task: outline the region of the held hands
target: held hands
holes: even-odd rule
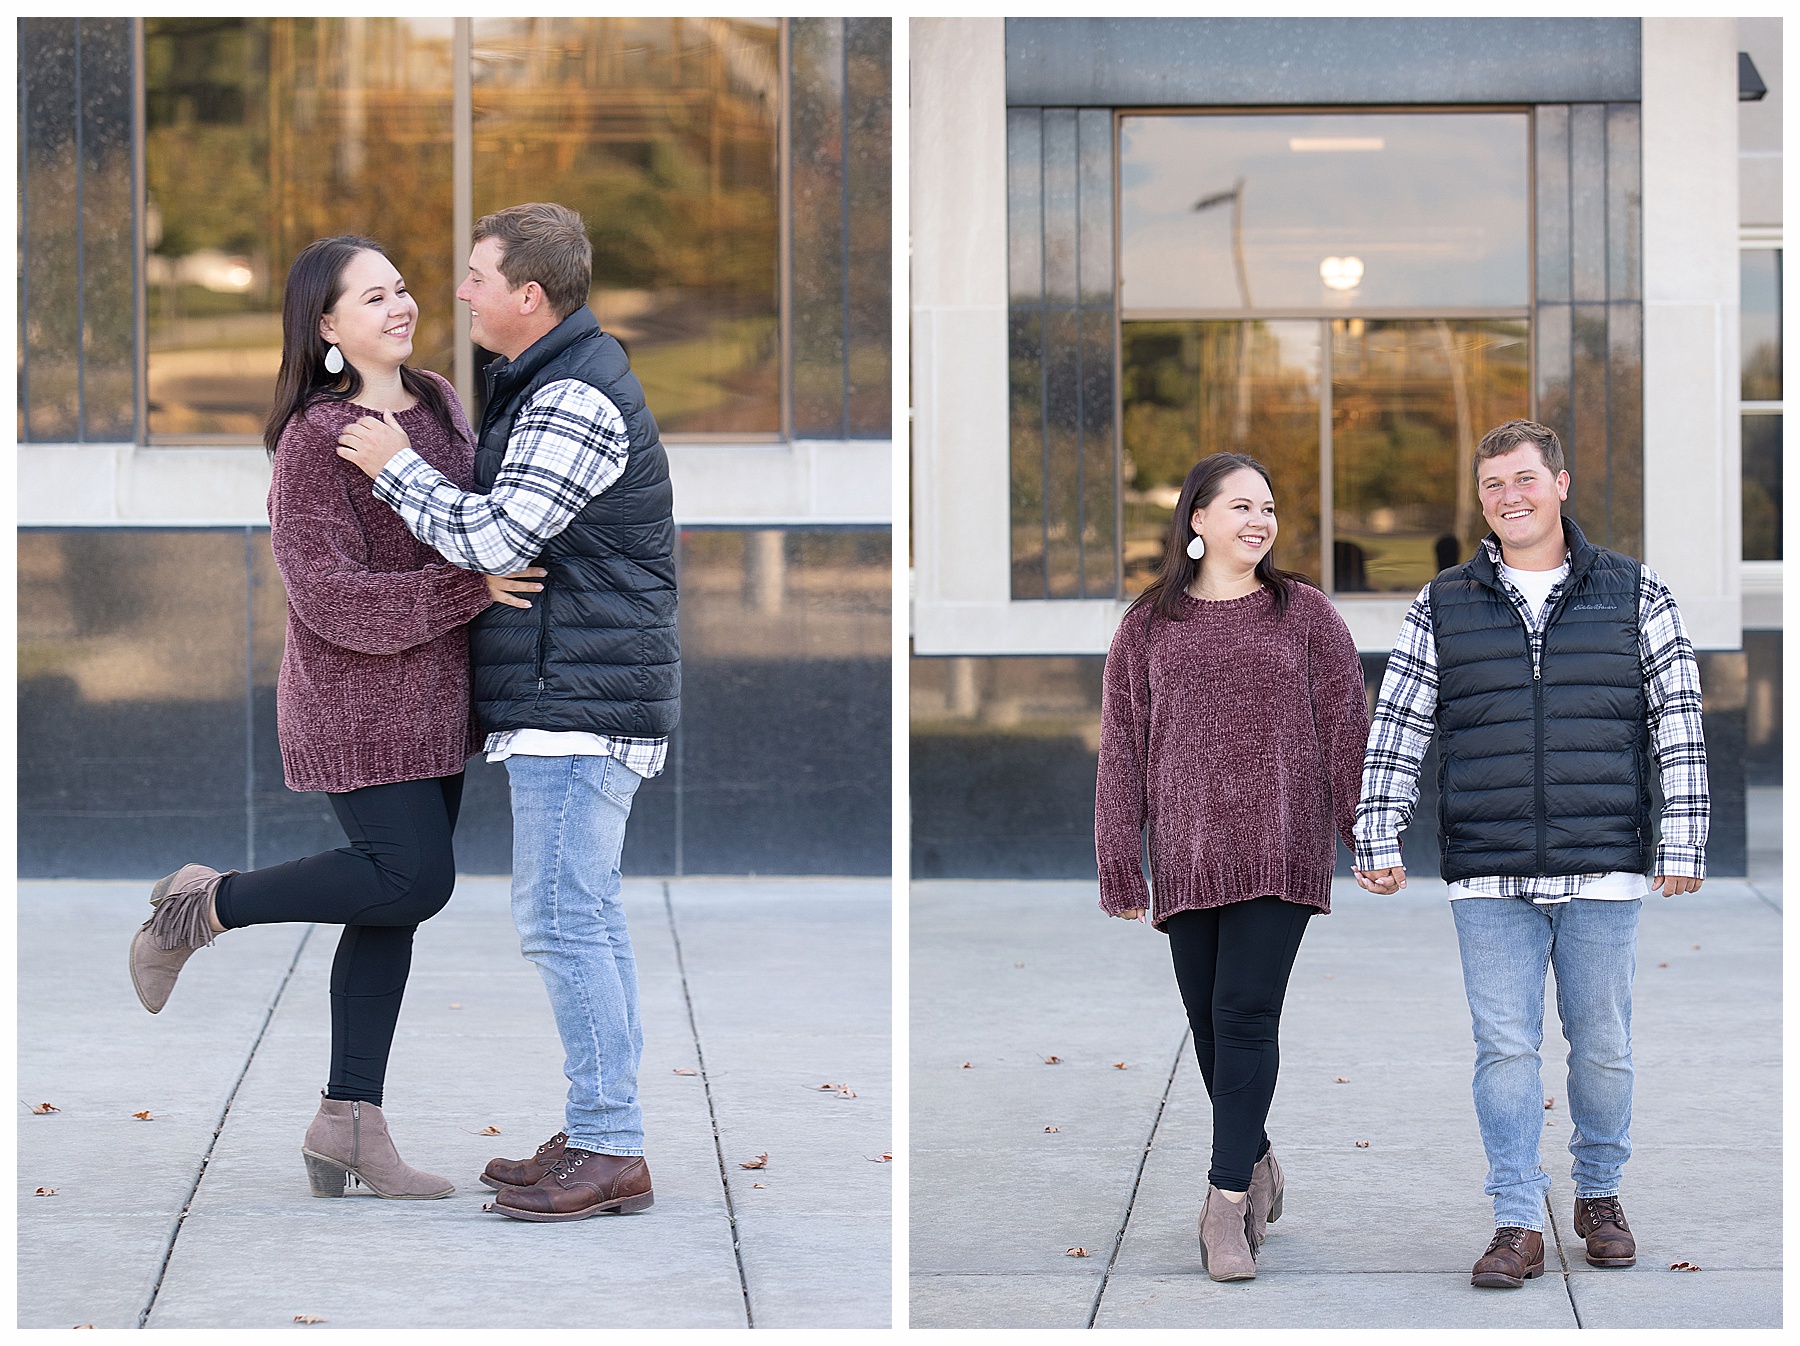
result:
[[[1358,869],[1353,871],[1360,887],[1371,892],[1386,895],[1391,895],[1407,885],[1404,866],[1394,866],[1388,868],[1366,871]]]
[[[340,435],[338,455],[352,462],[372,479],[377,478],[389,461],[401,450],[410,447],[409,440],[390,412],[383,412],[382,417],[364,416],[345,428]]]
[[[514,594],[538,592],[545,586],[529,581],[546,575],[547,571],[540,567],[530,567],[510,575],[504,576],[484,575],[492,602],[527,609],[533,605]]]

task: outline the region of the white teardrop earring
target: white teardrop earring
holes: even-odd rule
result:
[[[330,344],[323,362],[325,369],[332,374],[339,374],[344,370],[345,362],[341,350],[336,344]]]
[[[1204,539],[1197,533],[1186,548],[1187,553],[1193,560],[1198,560],[1203,557],[1205,549]]]

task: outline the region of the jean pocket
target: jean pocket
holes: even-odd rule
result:
[[[600,784],[602,793],[623,807],[629,807],[643,778],[615,758],[605,757]]]

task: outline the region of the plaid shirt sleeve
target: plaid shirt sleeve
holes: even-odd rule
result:
[[[626,466],[630,440],[621,414],[611,401],[590,386],[577,380],[560,380],[542,387],[518,414],[493,488],[486,495],[463,492],[409,448],[395,455],[374,482],[373,493],[396,511],[410,532],[455,565],[490,575],[512,574],[531,564],[587,503],[617,481]]]
[[[1424,587],[1406,613],[1381,686],[1365,755],[1360,796],[1353,825],[1355,866],[1361,870],[1387,869],[1402,863],[1399,833],[1406,827],[1418,795],[1418,776],[1434,733],[1438,696],[1438,676],[1428,586]]]
[[[1639,607],[1639,647],[1652,745],[1664,798],[1661,832],[1654,863],[1654,874],[1704,878],[1710,807],[1698,664],[1672,593],[1646,564],[1641,571]]]

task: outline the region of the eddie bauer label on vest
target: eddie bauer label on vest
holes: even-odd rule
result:
[[[1571,611],[1616,611],[1616,605],[1608,604],[1589,603],[1575,605]]]

